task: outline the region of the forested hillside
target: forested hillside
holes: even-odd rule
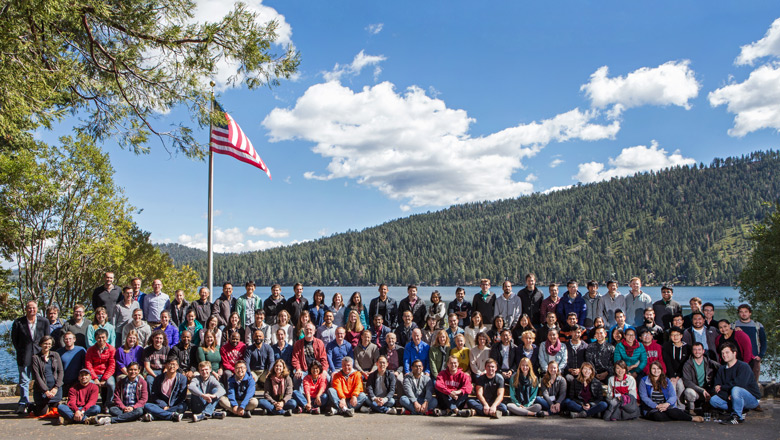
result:
[[[715,159],[710,166],[682,167],[575,187],[547,194],[536,194],[515,199],[455,206],[438,212],[415,215],[359,231],[351,231],[314,241],[260,252],[215,256],[215,282],[255,280],[259,284],[290,283],[359,285],[382,282],[399,285],[411,282],[448,285],[470,283],[482,277],[520,281],[526,272],[535,272],[541,282],[560,281],[570,278],[605,280],[614,277],[623,282],[636,275],[650,283],[673,282],[690,285],[733,284],[746,259],[749,227],[769,213],[767,202],[777,201],[780,194],[780,153],[771,150],[737,158]],[[175,262],[191,264],[205,279],[206,273],[205,252],[201,258],[182,258],[172,251]]]

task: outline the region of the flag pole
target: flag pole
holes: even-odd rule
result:
[[[213,153],[210,147],[211,142],[212,124],[211,118],[214,110],[214,95],[213,88],[215,84],[212,80],[210,84],[212,88],[210,107],[210,113],[209,117],[210,121],[209,136],[209,160],[208,183],[208,236],[207,240],[208,266],[208,271],[207,288],[209,289],[210,297],[213,297],[213,233],[212,235],[213,227]]]

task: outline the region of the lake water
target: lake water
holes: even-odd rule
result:
[[[717,309],[725,308],[725,299],[730,298],[738,304],[739,291],[735,288],[727,286],[707,287],[693,287],[675,286],[673,298],[681,304],[686,314],[689,309],[688,303],[691,297],[700,297],[704,303],[709,302],[713,303]],[[311,302],[314,291],[320,289],[325,293],[326,303],[330,305],[333,294],[341,292],[345,302],[349,302],[349,297],[356,291],[361,292],[364,302],[367,306],[372,298],[378,296],[378,286],[327,286],[323,287],[305,286],[303,294]],[[0,350],[0,379],[7,380],[15,380],[18,375],[14,356],[5,350]],[[455,299],[456,286],[419,286],[417,295],[429,302],[431,292],[435,290],[439,291],[445,304]],[[390,286],[388,295],[399,301],[407,296],[407,290],[405,286]],[[649,294],[654,301],[660,299],[660,286],[645,286],[642,290]],[[255,292],[262,300],[270,296],[270,286],[258,286]],[[479,286],[464,286],[466,293],[466,298],[470,301],[474,294],[480,291]],[[237,297],[245,294],[244,286],[235,285],[233,295]],[[292,286],[282,286],[282,293],[287,298],[293,296]],[[0,334],[10,330],[10,322],[0,323]],[[222,290],[221,285],[212,290],[214,298],[218,298]],[[494,286],[490,289],[497,294],[501,293],[501,286]],[[625,295],[630,290],[625,286],[620,286],[619,291]],[[606,286],[601,286],[599,292],[602,294],[606,293]],[[586,288],[581,285],[579,291],[585,294]],[[560,287],[560,294],[564,295],[565,287]],[[518,291],[524,286],[515,286],[514,291]],[[547,297],[547,288],[541,288]]]

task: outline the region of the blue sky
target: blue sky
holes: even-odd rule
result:
[[[282,44],[293,43],[303,56],[298,76],[271,90],[218,89],[219,100],[252,141],[274,177],[270,181],[263,172],[227,156],[215,156],[216,251],[249,251],[314,239],[352,229],[360,229],[417,213],[436,210],[458,203],[513,197],[680,164],[709,163],[711,159],[777,147],[780,120],[780,7],[778,2],[580,1],[555,2],[393,1],[247,1],[264,19],[278,18]],[[153,143],[151,154],[138,156],[107,143],[117,180],[133,205],[144,210],[133,218],[159,242],[176,242],[205,249],[207,196],[207,164],[172,155]],[[209,17],[222,1],[200,0],[196,17]],[[161,117],[162,126],[189,118],[180,110]],[[41,133],[48,140],[65,133]]]

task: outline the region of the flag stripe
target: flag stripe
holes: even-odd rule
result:
[[[238,125],[228,113],[224,113],[227,120],[227,125],[216,126],[212,126],[210,140],[210,151],[231,156],[239,160],[259,168],[265,172],[270,179],[271,177],[270,172],[265,164],[259,156],[253,146],[251,142]],[[217,103],[217,108],[221,109]]]

